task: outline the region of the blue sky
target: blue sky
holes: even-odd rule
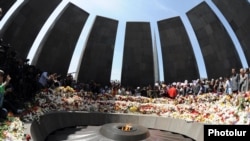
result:
[[[157,25],[157,21],[177,16],[180,16],[183,22],[186,29],[192,45],[195,55],[200,73],[201,78],[207,77],[207,75],[205,67],[204,62],[199,45],[194,32],[185,13],[200,3],[204,0],[190,0],[186,1],[182,0],[63,0],[59,6],[55,9],[42,28],[34,42],[29,53],[28,57],[31,61],[34,56],[36,51],[40,44],[43,38],[53,25],[56,18],[63,10],[68,3],[71,2],[80,7],[90,14],[90,15],[82,31],[77,43],[76,48],[74,52],[68,72],[76,72],[78,67],[76,62],[79,62],[81,59],[82,53],[86,44],[87,39],[95,19],[96,15],[114,19],[119,21],[114,53],[114,58],[112,68],[111,80],[120,80],[121,75],[122,63],[122,58],[124,41],[125,33],[125,26],[127,21],[143,21],[150,22],[151,26],[152,36],[153,40],[155,34],[156,38],[156,46],[158,53],[159,68],[160,76],[160,80],[162,81],[164,77],[163,72],[161,51],[159,38]],[[214,11],[224,25],[231,37],[242,62],[243,67],[248,67],[247,63],[240,45],[236,37],[231,28],[222,15],[212,2],[211,0],[205,0],[209,5]],[[0,22],[0,30],[12,13],[24,0],[17,0],[13,7],[8,11],[4,17]]]
[[[154,20],[154,21],[166,18],[166,17],[170,17],[179,15],[181,13],[190,9],[195,5],[199,4],[202,0],[190,0],[189,3],[184,4],[182,0],[90,0],[70,0],[74,3],[82,7],[87,11],[91,12],[93,14],[104,15],[110,17],[112,17],[116,19],[130,21],[147,21]]]

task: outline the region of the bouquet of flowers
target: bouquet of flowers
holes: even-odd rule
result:
[[[11,116],[13,115],[8,115],[7,119],[1,123],[0,130],[0,140],[3,141],[23,141],[24,137],[25,139],[24,132],[24,125],[22,121],[17,117]]]

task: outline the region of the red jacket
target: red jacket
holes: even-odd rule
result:
[[[173,86],[169,88],[168,93],[168,94],[170,98],[175,98],[177,95],[177,89]]]

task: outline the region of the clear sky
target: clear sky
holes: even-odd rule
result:
[[[211,0],[67,0],[63,0],[59,6],[55,9],[42,28],[32,46],[28,56],[29,59],[32,60],[37,49],[42,40],[45,35],[51,28],[54,24],[56,18],[69,2],[71,2],[76,5],[80,7],[90,14],[88,19],[82,31],[77,43],[76,48],[74,52],[68,72],[76,72],[77,68],[77,62],[79,62],[87,40],[96,16],[102,16],[120,21],[119,22],[116,41],[115,46],[113,63],[112,68],[111,80],[120,80],[121,74],[123,49],[125,33],[125,26],[127,21],[143,21],[150,22],[151,26],[152,35],[152,39],[156,39],[156,46],[158,53],[159,68],[160,76],[160,80],[163,80],[164,76],[163,72],[161,50],[157,25],[157,21],[166,19],[177,16],[180,16],[183,22],[186,29],[192,45],[194,51],[201,77],[207,77],[206,69],[199,45],[198,41],[186,15],[188,11],[203,1],[206,1],[208,4],[214,11],[225,27],[231,37],[242,62],[243,67],[248,67],[247,63],[239,42],[236,37],[231,28],[223,16],[213,3]],[[24,0],[18,0],[15,4],[8,12],[0,22],[0,30],[11,14]]]

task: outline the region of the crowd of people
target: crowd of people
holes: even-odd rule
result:
[[[249,86],[250,77],[249,76],[249,68],[240,68],[238,72],[235,68],[232,68],[231,73],[230,75],[213,79],[201,79],[193,80],[192,82],[188,82],[186,79],[184,82],[175,82],[170,85],[166,87],[161,87],[161,89],[166,90],[165,92],[169,93],[169,89],[174,89],[174,93],[172,96],[168,95],[173,98],[178,95],[189,95],[187,94],[197,95],[205,93],[229,94],[238,93],[244,93],[248,91],[250,87]],[[160,95],[163,94],[164,96],[164,90]]]
[[[36,93],[37,93],[42,89],[47,88],[51,88],[64,85],[70,85],[74,82],[71,73],[64,77],[61,76],[56,73],[47,72],[38,68],[38,67],[29,64],[29,59],[19,57],[18,53],[13,50],[11,46],[3,41],[3,39],[0,39],[0,110],[1,116],[4,117],[8,110],[15,114],[19,114],[22,110],[25,102],[29,102],[33,100]]]
[[[152,98],[163,97],[174,98],[179,95],[199,95],[205,93],[231,94],[234,93],[244,93],[250,89],[249,82],[250,78],[249,68],[245,69],[241,68],[237,72],[237,68],[232,68],[231,73],[229,76],[220,77],[216,79],[199,79],[190,81],[186,80],[182,82],[175,82],[168,84],[164,82],[157,82],[152,86],[150,85],[142,87],[137,87],[135,88],[126,86],[122,86],[118,80],[109,82],[111,83],[104,86],[99,84],[93,80],[87,83],[77,82],[74,78],[72,74],[67,74],[67,76],[62,76],[54,72],[48,72],[44,70],[41,70],[35,66],[28,63],[29,59],[25,59],[18,57],[18,54],[14,51],[9,50],[10,46],[1,39],[0,44],[0,106],[3,110],[0,112],[5,113],[10,110],[15,114],[17,114],[22,111],[22,104],[26,101],[32,101],[35,95],[42,89],[51,89],[62,86],[69,86],[73,88],[77,91],[83,90],[95,94],[108,93],[114,95],[118,94],[121,95],[129,95],[150,97]]]
[[[174,98],[179,95],[194,95],[194,96],[206,93],[228,94],[232,94],[243,93],[249,91],[250,87],[250,79],[249,68],[240,68],[238,72],[236,68],[232,68],[231,73],[230,75],[213,79],[199,79],[190,81],[186,80],[182,82],[175,82],[168,84],[164,82],[156,82],[154,86],[146,86],[142,88],[138,87],[134,89],[127,89],[124,87],[119,85],[119,86],[116,91],[117,94],[126,95],[133,95],[137,96],[137,95],[156,98],[157,97],[163,97]]]

